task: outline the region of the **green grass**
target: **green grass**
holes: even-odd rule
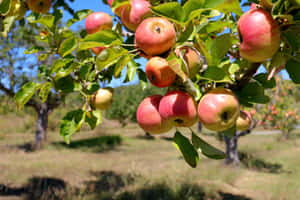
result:
[[[123,129],[117,122],[105,121],[93,131],[86,131],[75,134],[70,145],[64,144],[57,131],[48,133],[48,144],[45,149],[38,152],[24,152],[24,144],[34,140],[34,135],[30,133],[24,133],[14,130],[13,126],[0,134],[0,148],[1,152],[0,169],[1,173],[0,180],[0,199],[61,199],[114,200],[207,200],[248,200],[252,199],[273,200],[281,199],[300,200],[300,133],[294,133],[293,139],[286,141],[278,141],[276,135],[250,135],[240,138],[239,143],[242,163],[240,167],[231,167],[225,166],[223,161],[209,159],[201,155],[197,169],[192,169],[186,164],[170,140],[157,136],[153,139],[146,139],[143,132],[134,123]],[[202,135],[205,140],[224,150],[224,144],[216,140],[215,136],[207,135]],[[17,118],[15,127],[21,130],[22,123]],[[164,136],[171,137],[172,133]],[[6,123],[12,123],[8,119]],[[0,123],[0,127],[5,125]]]

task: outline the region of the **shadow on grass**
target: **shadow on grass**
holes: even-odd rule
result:
[[[117,135],[105,135],[107,136],[103,136],[85,139],[76,140],[72,140],[70,144],[66,144],[65,142],[55,142],[51,144],[55,146],[57,147],[61,147],[73,149],[78,149],[86,151],[101,152],[108,151],[113,149],[122,143],[122,139],[121,136]]]
[[[247,167],[247,168],[270,173],[281,173],[283,172],[282,165],[277,163],[271,163],[259,158],[256,158],[252,155],[246,152],[239,152],[239,157],[242,164]]]

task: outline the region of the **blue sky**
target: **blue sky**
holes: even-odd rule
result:
[[[75,11],[83,9],[90,9],[94,11],[95,12],[100,12],[98,11],[109,13],[107,14],[113,15],[113,14],[109,6],[103,3],[102,0],[76,0],[72,3],[69,3],[70,5]],[[116,87],[122,85],[122,77],[121,79],[113,80],[110,85],[114,87]],[[143,66],[145,66],[146,62],[146,60],[145,59],[141,59],[136,62],[138,62]],[[281,73],[285,79],[289,79],[289,77],[285,70],[281,72]],[[138,83],[138,79],[136,75],[135,78],[130,84],[136,84]],[[80,26],[84,27],[84,21],[83,21],[76,23],[74,26],[82,25]],[[65,13],[64,15],[64,19],[67,20],[71,17],[68,13]],[[262,72],[266,72],[265,71],[264,67],[260,67],[258,71],[258,73]],[[244,7],[243,10],[245,12],[250,8],[248,7]],[[123,75],[125,72],[126,71],[123,71]]]

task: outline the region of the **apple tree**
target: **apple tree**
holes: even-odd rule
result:
[[[265,104],[271,101],[265,91],[269,82],[280,71],[285,69],[294,83],[300,84],[300,58],[299,54],[300,36],[300,6],[298,1],[270,0],[251,1],[227,0],[190,0],[186,1],[166,0],[109,0],[108,3],[115,15],[110,17],[104,13],[81,10],[74,13],[73,18],[69,19],[65,26],[60,26],[63,13],[59,8],[49,12],[49,7],[45,8],[50,0],[23,1],[18,0],[32,10],[24,19],[24,26],[32,26],[36,31],[36,39],[44,45],[34,45],[25,52],[37,53],[46,57],[53,56],[56,60],[50,65],[45,67],[40,75],[45,77],[46,82],[31,82],[20,89],[15,98],[17,103],[21,108],[36,93],[49,93],[42,88],[45,83],[59,94],[80,93],[85,102],[83,106],[66,114],[61,121],[60,134],[68,144],[73,134],[78,131],[83,123],[87,123],[92,129],[101,122],[101,108],[101,104],[110,104],[113,99],[99,92],[101,82],[109,83],[114,78],[125,77],[125,82],[131,82],[136,75],[143,89],[148,83],[158,87],[168,88],[164,96],[156,95],[148,97],[142,101],[137,110],[137,120],[141,128],[152,134],[160,134],[174,126],[176,130],[173,139],[175,145],[182,154],[186,162],[192,167],[196,167],[199,159],[198,149],[203,155],[217,159],[225,158],[225,154],[204,141],[201,137],[191,131],[190,139],[179,131],[184,128],[188,128],[199,120],[206,128],[232,137],[239,128],[237,123],[242,107],[252,107],[258,104]],[[5,22],[11,17],[19,17],[14,14],[9,14],[14,7],[13,0],[1,0],[0,12]],[[69,27],[73,24],[86,18],[84,31],[72,31]],[[148,60],[146,66],[139,66],[135,60],[142,56]],[[261,74],[255,73],[261,65],[268,72]],[[251,6],[250,11],[242,12]]]

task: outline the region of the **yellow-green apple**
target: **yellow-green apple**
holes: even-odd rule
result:
[[[106,29],[111,29],[113,24],[112,17],[109,15],[103,12],[94,12],[87,16],[85,23],[86,32],[87,30],[88,34],[92,34],[100,31]],[[95,47],[91,49],[93,51],[95,55],[97,55],[106,47]]]
[[[223,131],[233,127],[240,113],[239,103],[236,97],[232,91],[228,89],[222,88],[215,88],[210,91],[203,96],[200,101],[198,105],[198,113],[200,122],[209,130],[218,131]]]
[[[146,18],[151,16],[152,14],[151,10],[150,9],[151,4],[146,0],[131,0],[130,6],[123,8],[121,15],[121,20],[125,27],[130,30],[135,31],[140,23]]]
[[[113,10],[114,14],[115,14],[119,17],[121,17],[122,10],[131,4],[124,4],[120,6],[119,6]],[[108,0],[108,3],[111,8],[114,0]]]
[[[155,56],[157,57],[152,57],[147,63],[145,68],[145,72],[148,79],[151,83],[157,87],[163,88],[161,87],[167,87],[171,85],[174,81],[176,77],[176,73],[170,68],[169,64],[166,59],[159,57]]]
[[[19,20],[23,18],[26,13],[27,9],[26,6],[24,2],[19,0],[12,0],[11,5],[11,7],[9,11],[6,15],[7,16],[16,16],[16,19]]]
[[[249,112],[245,111],[240,111],[240,114],[236,122],[236,129],[240,131],[244,131],[250,128],[252,120],[251,114]]]
[[[167,20],[166,18],[158,17],[150,17],[144,20],[143,20],[141,24],[137,27],[135,34],[136,45],[144,52],[148,55],[149,55],[153,56],[162,54],[171,49],[175,44],[176,38],[176,34],[175,29],[172,23]]]
[[[95,94],[91,95],[90,99],[91,105],[92,108],[101,110],[105,110],[112,104],[113,98],[113,88],[107,87],[105,88],[100,88]]]
[[[113,24],[112,17],[109,15],[103,12],[95,12],[88,15],[85,21],[85,28],[88,33],[88,34],[92,34],[100,31],[106,29],[111,29]]]
[[[196,104],[193,98],[187,93],[183,91],[178,91],[174,90],[167,93],[161,100],[159,106],[159,112],[160,114],[164,119],[171,120],[175,126],[182,127],[189,127],[191,126],[198,121],[197,116],[197,111]]]
[[[187,65],[189,71],[188,74],[190,78],[196,77],[194,76],[199,72],[202,67],[203,63],[203,60],[200,55],[196,50],[192,48],[187,46],[182,46],[184,47],[177,48],[175,51],[177,57],[179,57],[181,52],[185,52],[183,54],[183,58],[185,61]]]
[[[262,62],[272,57],[276,53],[279,48],[280,44],[280,31],[279,26],[272,16],[269,12],[261,8],[253,8],[241,16],[238,22],[238,29],[240,41],[239,49],[242,57],[251,62]]]
[[[41,13],[48,13],[49,9],[50,11],[51,5],[51,0],[27,0],[27,4],[30,10],[34,11],[32,12]]]
[[[163,96],[159,95],[153,95],[144,99],[139,105],[136,113],[137,121],[140,127],[143,129],[147,132],[153,134],[159,134],[164,133],[170,130],[173,126],[172,122],[169,120],[163,119],[158,110],[159,108],[159,104]]]

